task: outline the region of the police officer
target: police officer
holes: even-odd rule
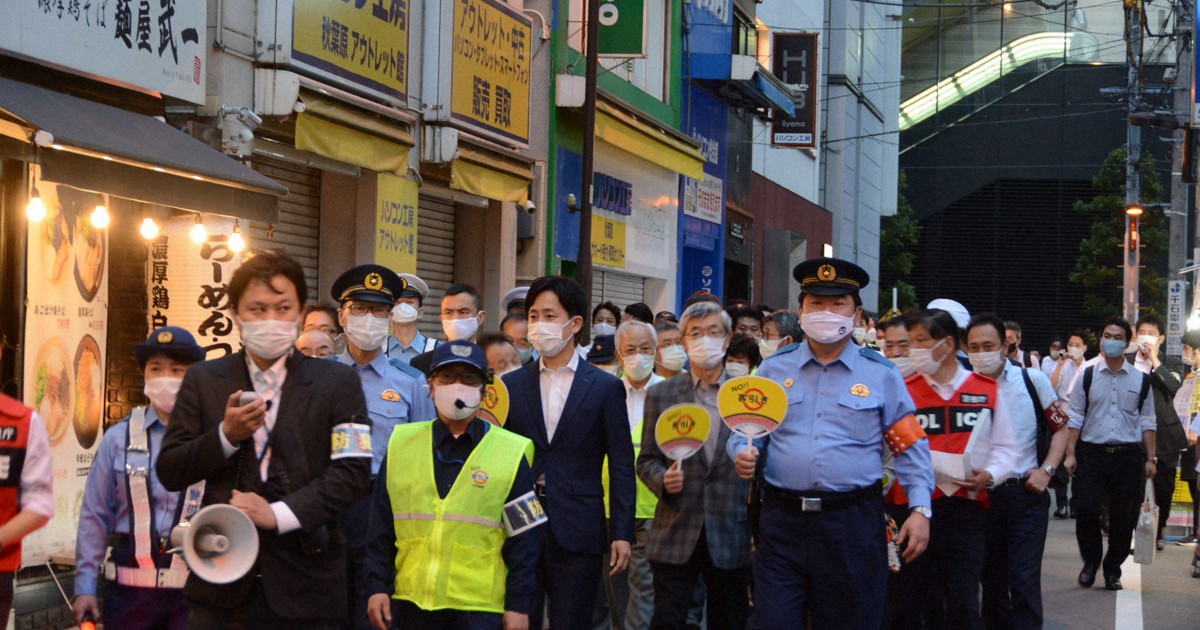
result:
[[[398,295],[392,313],[392,334],[388,340],[387,356],[392,362],[408,365],[412,358],[424,352],[432,351],[440,342],[429,338],[418,331],[418,323],[424,315],[423,302],[430,292],[427,283],[419,277],[412,274],[402,273],[398,276],[407,283],[405,287]]]
[[[534,454],[533,442],[477,417],[488,377],[485,351],[467,340],[444,343],[434,351],[429,380],[438,419],[398,426],[387,445],[387,452],[374,488],[372,519],[369,528],[368,566],[371,591],[368,613],[375,628],[440,628],[448,630],[527,630],[539,547],[539,533],[531,531],[547,520],[533,492],[533,477],[529,462]]]
[[[425,421],[435,416],[422,384],[390,362],[383,350],[391,327],[391,317],[396,299],[407,289],[407,282],[389,269],[380,265],[364,264],[349,269],[336,279],[332,287],[332,297],[340,303],[339,321],[346,331],[347,350],[338,357],[340,362],[355,368],[361,380],[372,427],[372,477],[377,473],[394,426],[414,421]],[[370,511],[370,497],[366,496],[342,514],[343,531],[347,533],[350,565],[350,612],[346,627],[357,629],[370,628],[364,612],[370,593],[366,590],[363,556],[366,539],[363,534]]]
[[[853,263],[833,258],[819,258],[798,264],[792,273],[801,286],[801,325],[807,340],[780,350],[761,365],[757,374],[777,382],[788,392],[789,404],[784,422],[757,446],[746,447],[744,438],[735,436],[728,441],[740,478],[758,477],[756,496],[762,501],[754,564],[756,626],[760,628],[794,628],[800,619],[810,618],[813,629],[880,627],[888,569],[881,484],[884,439],[895,456],[896,475],[906,488],[911,513],[896,538],[909,562],[925,550],[929,536],[930,498],[934,483],[928,441],[913,414],[915,407],[898,370],[875,351],[850,344],[851,333],[862,312],[859,291],[870,281],[867,273]]]
[[[188,609],[181,590],[187,576],[187,567],[179,555],[166,553],[171,529],[179,522],[187,502],[180,502],[180,492],[169,492],[161,485],[154,468],[183,377],[192,364],[204,360],[206,354],[186,329],[168,326],[153,331],[144,343],[134,346],[134,356],[144,375],[144,392],[151,405],[135,408],[125,420],[105,431],[88,476],[77,534],[74,615],[81,624],[87,612],[97,620],[101,619],[97,598],[97,581],[102,568],[107,582],[103,619],[107,628],[182,630],[187,627]],[[198,508],[202,487],[191,487],[186,492],[195,494],[189,513]],[[105,563],[105,554],[111,538],[113,546],[109,562]]]

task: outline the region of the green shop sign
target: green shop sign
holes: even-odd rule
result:
[[[645,31],[646,25],[644,0],[600,0],[599,23],[598,51],[601,56],[616,57],[645,57]]]

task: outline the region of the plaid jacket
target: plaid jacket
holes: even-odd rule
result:
[[[642,448],[636,465],[638,476],[660,499],[646,544],[647,555],[651,561],[680,565],[686,563],[695,549],[702,529],[705,533],[709,554],[715,566],[722,569],[741,568],[749,563],[750,540],[747,519],[748,482],[739,480],[724,447],[731,433],[717,415],[712,420],[720,424],[719,440],[711,466],[705,464],[702,452],[683,461],[684,486],[678,494],[663,494],[663,476],[673,462],[664,456],[655,439],[655,425],[660,414],[671,405],[696,402],[692,376],[685,372],[649,388],[645,405]]]

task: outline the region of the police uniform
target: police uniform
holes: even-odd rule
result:
[[[808,341],[781,349],[762,363],[757,374],[781,384],[789,396],[785,421],[760,445],[758,496],[762,502],[754,567],[756,627],[763,628],[791,628],[810,614],[813,628],[865,628],[880,626],[888,571],[881,482],[884,439],[895,456],[895,469],[907,492],[910,506],[928,509],[934,484],[929,445],[914,415],[914,405],[898,369],[873,350],[850,343],[851,328],[847,327],[840,354],[827,365],[817,360]],[[824,258],[802,262],[792,272],[804,293],[827,296],[855,294],[870,280],[860,267],[838,259]],[[731,455],[745,447],[745,438],[734,436],[727,445]]]
[[[417,378],[423,378],[423,374],[414,368],[410,371],[405,369],[414,357],[434,349],[442,343],[424,335],[418,330],[408,346],[404,346],[394,334],[389,336],[388,343],[387,355],[393,364]],[[405,281],[406,287],[395,297],[400,298],[418,298],[421,303],[427,298],[429,291],[427,283],[416,275],[401,272],[398,276]]]
[[[153,406],[135,408],[125,420],[105,431],[87,479],[77,532],[75,594],[96,596],[99,576],[103,574],[107,583],[103,605],[103,620],[108,627],[136,630],[154,628],[181,630],[187,627],[188,609],[181,590],[189,573],[180,555],[167,553],[171,528],[198,509],[204,486],[197,484],[183,493],[168,491],[161,483],[154,469],[168,425]],[[135,356],[142,367],[150,357],[161,354],[190,364],[204,359],[206,353],[187,330],[175,327],[166,327],[153,331],[145,343],[135,346]],[[180,501],[185,493],[192,501]],[[106,549],[113,548],[106,562]]]
[[[449,628],[465,630],[500,630],[504,611],[530,613],[540,537],[533,529],[546,521],[534,493],[530,463],[534,450],[532,441],[475,417],[457,438],[440,419],[399,426],[389,440],[385,462],[376,480],[367,554],[371,592],[391,596],[394,628]],[[453,364],[467,364],[486,375],[486,355],[478,346],[465,340],[445,343],[435,351],[431,371]]]

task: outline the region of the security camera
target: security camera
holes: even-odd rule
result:
[[[536,205],[531,199],[527,199],[522,206],[526,213],[532,215],[536,213],[537,209]]]
[[[250,108],[244,107],[239,107],[223,106],[220,111],[219,116],[223,117],[233,116],[243,125],[252,130],[258,127],[263,122],[261,117],[254,113]]]
[[[573,213],[581,210],[577,204],[577,199],[575,194],[569,193],[567,196],[568,212]]]

